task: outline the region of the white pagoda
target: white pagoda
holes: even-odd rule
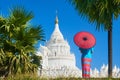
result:
[[[56,15],[55,24],[55,28],[53,32],[49,41],[48,40],[44,46],[40,45],[40,47],[38,51],[37,50],[37,54],[42,56],[42,70],[38,72],[40,73],[38,74],[41,74],[41,76],[54,77],[80,77],[82,76],[81,70],[79,70],[76,66],[76,62],[74,54],[70,52],[70,47],[67,41],[63,39],[65,38],[63,36],[59,29],[58,18]]]

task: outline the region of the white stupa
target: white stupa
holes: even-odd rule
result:
[[[41,74],[42,76],[53,77],[62,77],[60,76],[64,77],[62,76],[67,77],[69,76],[74,77],[81,77],[82,75],[81,71],[76,67],[76,62],[74,54],[70,52],[70,47],[67,41],[63,39],[65,38],[63,36],[59,29],[58,21],[58,17],[56,15],[55,24],[55,28],[53,32],[49,41],[47,42],[46,43],[44,46],[40,45],[40,47],[37,53],[38,54],[42,56],[42,70]]]

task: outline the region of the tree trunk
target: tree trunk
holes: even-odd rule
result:
[[[112,27],[110,27],[110,29],[108,31],[108,77],[111,78],[112,76]]]

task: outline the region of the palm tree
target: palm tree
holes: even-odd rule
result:
[[[118,0],[70,0],[75,7],[75,9],[77,9],[80,15],[86,18],[86,16],[89,20],[91,22],[96,24],[96,27],[99,31],[102,27],[103,28],[108,31],[108,76],[111,77],[112,77],[112,33],[113,23],[113,19],[117,19],[120,13],[120,1]]]
[[[5,60],[4,64],[8,73],[8,75],[10,74],[23,73],[36,72],[37,69],[39,65],[38,65],[32,61],[34,61],[33,55],[34,57],[35,53],[34,55],[36,49],[35,48],[35,44],[39,41],[43,41],[44,35],[43,31],[41,26],[35,26],[30,24],[29,22],[33,17],[33,13],[31,12],[26,11],[23,7],[16,7],[12,9],[11,8],[11,13],[9,17],[7,18],[2,18],[4,19],[0,21],[0,31],[3,31],[1,32],[0,33],[0,43],[3,43],[1,44],[0,45],[1,50],[2,48],[2,52],[0,54],[3,52],[5,53],[6,61]]]
[[[4,31],[1,27],[2,27],[6,24],[6,20],[1,16],[0,15],[0,77],[6,74],[6,68],[5,64],[4,64],[6,60],[6,56],[4,50],[3,51],[3,47],[5,40],[5,35]]]

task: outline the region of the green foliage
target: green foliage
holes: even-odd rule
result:
[[[0,74],[0,77],[1,76],[5,75],[4,76],[16,74],[27,73],[35,73],[38,68],[39,59],[42,59],[40,58],[38,59],[38,56],[34,54],[36,49],[35,48],[35,44],[39,41],[43,41],[44,35],[44,33],[41,26],[36,26],[30,25],[29,21],[33,18],[33,13],[31,12],[26,11],[23,7],[13,7],[15,8],[11,9],[11,13],[9,17],[6,18],[0,17],[0,73],[2,72],[4,74]],[[38,60],[38,62],[36,61]]]
[[[96,28],[99,30],[101,29],[99,28],[104,28],[106,30],[110,28],[112,24],[111,25],[111,21],[114,19],[117,19],[120,13],[120,6],[119,8],[120,4],[120,1],[118,0],[69,0],[73,3],[71,4],[74,4],[75,8],[79,13],[82,17],[85,17],[89,19],[89,21],[96,24]]]
[[[9,80],[41,80],[40,77],[36,76],[36,74],[30,73],[32,74],[28,73],[30,74],[24,74],[14,75],[10,75],[2,79]]]
[[[12,25],[10,26],[21,27],[26,27],[27,22],[31,20],[34,16],[32,12],[28,11],[23,7],[15,6],[17,7],[13,7],[10,11],[11,13],[8,19],[10,24]]]
[[[35,65],[40,66],[42,67],[40,63],[40,60],[42,60],[42,57],[40,56],[36,56],[38,55],[33,54],[32,58],[33,60],[33,64],[37,64]]]

